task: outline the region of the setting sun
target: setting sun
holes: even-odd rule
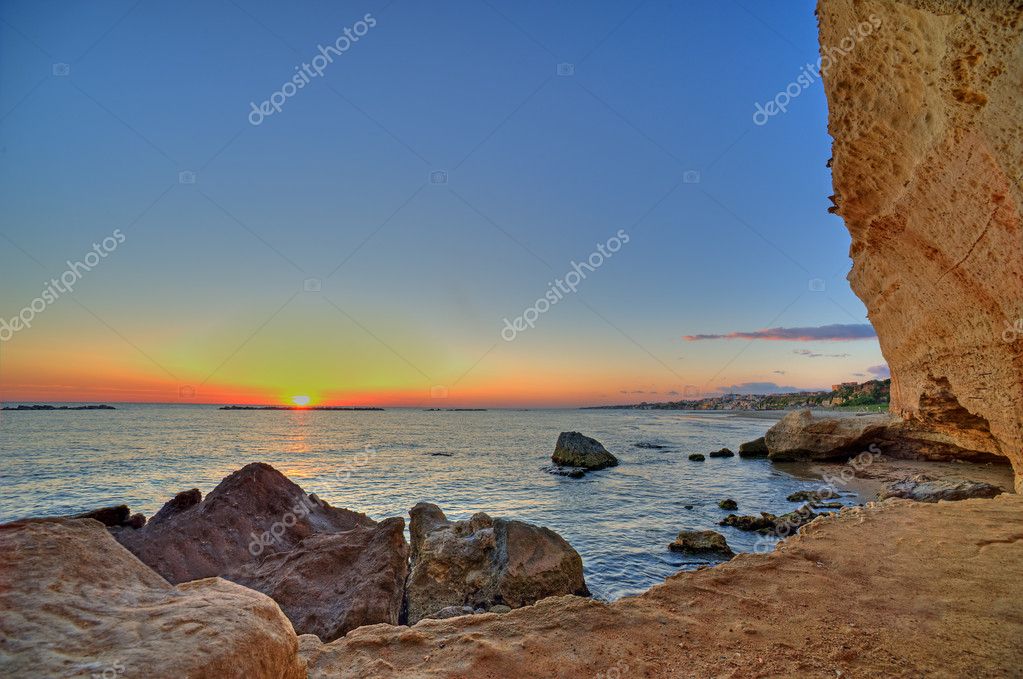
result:
[[[309,405],[310,401],[310,397],[305,395],[297,395],[292,397],[292,402],[296,405],[302,407]]]

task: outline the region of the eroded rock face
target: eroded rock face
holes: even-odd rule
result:
[[[933,480],[921,474],[915,477],[885,484],[879,495],[879,499],[900,498],[921,502],[958,501],[974,498],[992,498],[1002,493],[1002,489],[989,483],[967,480]]]
[[[1023,9],[1018,2],[962,2],[951,0],[904,0],[886,3],[829,0],[818,7],[822,53],[841,42],[862,21],[877,26],[851,53],[836,59],[822,76],[829,105],[829,130],[833,139],[834,210],[843,217],[852,236],[850,285],[866,305],[892,373],[892,410],[950,438],[963,448],[1007,456],[1015,466],[1017,491],[1023,491],[1023,334],[1014,331],[1023,315],[1023,234],[1020,217],[1023,200],[1023,87]]]
[[[330,641],[359,626],[380,623],[398,624],[407,572],[408,546],[404,537],[404,519],[396,518],[377,523],[364,515],[333,506],[306,492],[268,464],[253,463],[225,478],[204,500],[197,489],[175,495],[142,529],[115,528],[110,532],[133,554],[173,584],[216,575],[267,594],[276,601],[300,634],[313,634]]]
[[[565,540],[551,530],[518,521],[492,518],[483,513],[474,514],[468,521],[450,522],[436,505],[420,502],[410,512],[410,524],[412,563],[406,591],[407,620],[411,625],[448,607],[490,610],[498,604],[516,608],[532,604],[546,597],[570,594],[589,596],[583,576],[581,557]]]
[[[298,659],[298,640],[288,620],[269,597],[236,584],[214,577],[174,587],[119,545],[99,522],[86,518],[18,522],[0,527],[0,665],[4,677],[47,677],[134,676],[161,679],[279,678],[296,679],[306,677],[304,663]]]

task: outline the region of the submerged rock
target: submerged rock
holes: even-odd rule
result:
[[[741,516],[733,514],[729,515],[719,522],[719,525],[733,527],[745,531],[758,531],[773,530],[777,516],[763,511],[760,516]]]
[[[900,498],[921,502],[956,501],[974,498],[992,498],[1002,493],[1002,489],[989,483],[967,480],[933,480],[923,475],[919,475],[911,478],[885,484],[879,494],[879,499]]]
[[[718,504],[719,508],[726,510],[737,510],[738,506],[737,502],[733,499],[728,498],[721,500]]]
[[[693,453],[688,456],[688,459],[692,461],[705,461],[705,455],[698,453]]]
[[[649,442],[642,441],[634,444],[633,443],[634,447],[645,449],[653,449],[657,450],[664,449],[668,448],[668,446]]]
[[[597,470],[618,465],[618,459],[608,451],[604,447],[599,441],[577,432],[562,432],[558,438],[552,460],[556,464],[564,466],[580,467],[590,470]]]
[[[256,679],[303,679],[306,675],[304,664],[297,656],[298,641],[290,623],[270,597],[216,577],[173,586],[118,545],[101,523],[84,518],[18,522],[0,526],[0,662],[5,677],[44,677],[135,676],[155,679],[249,677]]]
[[[768,456],[768,450],[765,437],[761,437],[750,442],[740,444],[738,453],[741,458],[759,458]]]
[[[518,521],[492,518],[480,512],[465,521],[450,522],[437,505],[421,502],[410,511],[411,567],[406,590],[407,623],[411,624],[449,607],[490,608],[500,604],[515,608],[532,604],[546,597],[570,594],[588,596],[580,556],[565,540],[551,530]]]
[[[727,448],[723,448],[719,450],[709,453],[709,457],[714,458],[727,458],[734,457],[735,453]]]
[[[692,554],[716,554],[729,557],[734,555],[724,536],[715,531],[690,531],[682,530],[669,546],[670,551]]]
[[[330,640],[360,625],[397,622],[406,570],[407,545],[403,536],[404,520],[397,518],[378,523],[359,513],[334,507],[303,490],[268,464],[253,463],[225,478],[204,500],[197,489],[177,494],[142,529],[114,528],[110,531],[121,544],[172,584],[216,576],[238,582],[272,596],[281,606],[299,633],[313,633]]]

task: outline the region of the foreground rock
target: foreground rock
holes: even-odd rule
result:
[[[919,502],[958,501],[974,498],[992,498],[1002,493],[1002,489],[989,483],[965,480],[933,480],[921,474],[911,478],[885,484],[879,494],[879,499],[894,498],[901,498]]]
[[[741,458],[759,458],[768,456],[768,449],[766,443],[765,437],[761,437],[750,442],[740,444],[738,453]]]
[[[289,551],[269,554],[256,568],[231,574],[234,581],[269,595],[276,601],[300,634],[314,634],[324,641],[333,640],[360,626],[382,623],[398,625],[405,581],[408,571],[408,547],[404,535],[404,519],[390,518],[372,527],[360,526],[342,533],[314,534]]]
[[[555,464],[592,470],[598,470],[618,465],[618,461],[616,457],[604,448],[600,442],[577,432],[562,432],[559,436],[552,459]]]
[[[0,667],[4,677],[147,677],[155,679],[222,679],[299,679],[305,676],[304,664],[297,657],[298,641],[291,625],[271,598],[216,577],[174,587],[115,542],[100,522],[66,519],[21,522],[0,526]]]
[[[413,624],[444,609],[452,607],[489,610],[496,605],[506,605],[512,608],[527,606],[547,597],[569,594],[588,596],[583,574],[581,557],[565,540],[551,530],[518,521],[492,518],[480,512],[466,521],[450,522],[436,505],[420,502],[410,511],[411,556],[412,560],[406,593],[408,623]]]
[[[1023,559],[1023,542],[1018,539],[1023,512],[1023,496],[1004,494],[995,499],[929,504],[893,500],[817,520],[767,554],[742,554],[717,567],[679,574],[641,595],[608,603],[576,597],[557,597],[502,615],[475,615],[422,622],[413,628],[366,626],[329,645],[302,638],[310,679],[445,677],[540,679],[608,676],[611,669],[625,677],[838,677],[964,677],[1017,675],[1023,655],[1023,618],[1014,613],[1013,602],[1023,601],[1023,578],[1016,577]]]
[[[1009,456],[1015,468],[1017,490],[1023,493],[1023,334],[1015,331],[1023,316],[1020,291],[1023,278],[1023,183],[1023,113],[1019,83],[1023,81],[1023,60],[1020,56],[1022,11],[1018,2],[940,2],[936,0],[872,3],[841,0],[819,4],[821,44],[837,46],[864,22],[877,26],[850,54],[835,58],[822,77],[828,102],[835,208],[852,234],[850,284],[864,302],[893,376],[891,410],[943,435],[961,448]]]
[[[333,639],[359,625],[398,622],[403,585],[407,570],[403,519],[397,518],[378,524],[364,515],[335,507],[304,491],[271,466],[255,462],[226,477],[204,500],[198,490],[185,491],[170,501],[140,529],[116,528],[111,532],[129,551],[173,584],[215,576],[241,583],[274,597],[300,634],[313,633],[325,639]]]
[[[769,459],[776,461],[839,460],[869,452],[895,458],[938,460],[1005,461],[982,450],[965,449],[958,446],[953,439],[939,432],[929,430],[911,421],[906,421],[888,414],[852,415],[818,414],[805,409],[788,414],[768,431],[765,437]]]
[[[674,541],[669,544],[669,549],[674,552],[702,555],[714,555],[726,557],[730,557],[734,555],[724,536],[715,531],[688,531],[682,530]]]

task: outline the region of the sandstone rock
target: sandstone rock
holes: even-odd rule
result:
[[[412,509],[410,526],[412,562],[406,590],[407,621],[411,624],[450,606],[488,609],[500,604],[516,608],[531,604],[546,597],[569,594],[588,596],[579,555],[566,541],[551,530],[512,520],[494,519],[483,513],[474,514],[468,521],[450,522],[436,505],[421,502]]]
[[[325,642],[333,640],[360,626],[382,623],[398,624],[408,566],[408,546],[404,537],[404,519],[392,517],[372,527],[360,526],[341,533],[315,534],[305,539],[291,551],[271,553],[255,568],[232,573],[231,580],[271,596],[291,621],[298,634],[315,634]]]
[[[424,619],[446,619],[466,615],[471,615],[475,613],[474,608],[467,606],[449,606],[424,617]]]
[[[693,453],[688,456],[688,459],[692,461],[705,461],[705,455],[698,453]]]
[[[197,489],[176,495],[139,530],[114,529],[114,537],[141,560],[173,584],[213,576],[229,577],[233,571],[258,564],[266,554],[290,551],[313,533],[335,533],[351,530],[357,526],[372,526],[376,523],[364,515],[334,507],[306,493],[274,468],[263,463],[253,463],[228,476],[203,500]]]
[[[669,546],[670,551],[692,554],[712,554],[730,557],[734,554],[728,545],[724,536],[715,531],[687,531],[683,530]]]
[[[810,501],[814,502],[829,499],[839,498],[839,494],[832,490],[826,489],[824,490],[806,490],[794,492],[787,497],[787,500],[791,502],[806,502]]]
[[[879,499],[900,498],[921,502],[956,501],[974,498],[992,498],[1002,493],[1002,489],[989,483],[965,480],[934,480],[921,475],[915,477],[885,484],[879,494]]]
[[[735,453],[727,448],[723,448],[719,450],[709,453],[709,457],[714,458],[727,458],[734,457]]]
[[[299,633],[313,633],[329,641],[361,625],[398,622],[407,567],[408,548],[404,538],[404,519],[397,518],[377,523],[362,514],[334,507],[309,494],[267,464],[253,463],[228,476],[203,500],[197,489],[178,494],[139,530],[121,528],[110,531],[131,552],[173,584],[216,575],[266,593],[276,600]]]
[[[552,457],[553,462],[560,465],[584,468],[590,470],[596,470],[618,465],[618,459],[603,447],[601,443],[578,432],[562,432],[557,441],[555,451]]]
[[[300,679],[306,677],[304,663],[297,658],[298,642],[290,623],[271,598],[216,577],[174,587],[115,542],[102,524],[92,520],[57,519],[11,523],[0,527],[0,665],[6,678],[117,676],[162,679],[250,679]]]
[[[766,444],[765,437],[761,437],[750,442],[740,444],[738,453],[741,458],[752,458],[767,457],[768,453],[768,449]]]
[[[719,508],[726,510],[737,510],[738,506],[737,502],[733,499],[722,499],[718,504]]]
[[[892,373],[891,410],[963,448],[1008,456],[1015,467],[1017,490],[1023,492],[1023,335],[1014,331],[1023,314],[1023,224],[1023,141],[1018,132],[1023,126],[1023,61],[1020,57],[1021,8],[1014,2],[966,3],[923,0],[883,3],[832,0],[818,5],[822,51],[839,44],[863,22],[876,26],[848,56],[836,58],[823,75],[833,146],[834,211],[843,217],[852,237],[850,284],[865,304]]]
[[[769,451],[769,458],[776,461],[844,459],[862,454],[881,455],[895,458],[939,460],[966,459],[976,461],[995,461],[998,457],[980,450],[970,450],[959,447],[952,438],[940,432],[931,430],[914,421],[906,421],[888,414],[853,415],[821,414],[803,410],[788,414],[768,431],[765,438]]]

